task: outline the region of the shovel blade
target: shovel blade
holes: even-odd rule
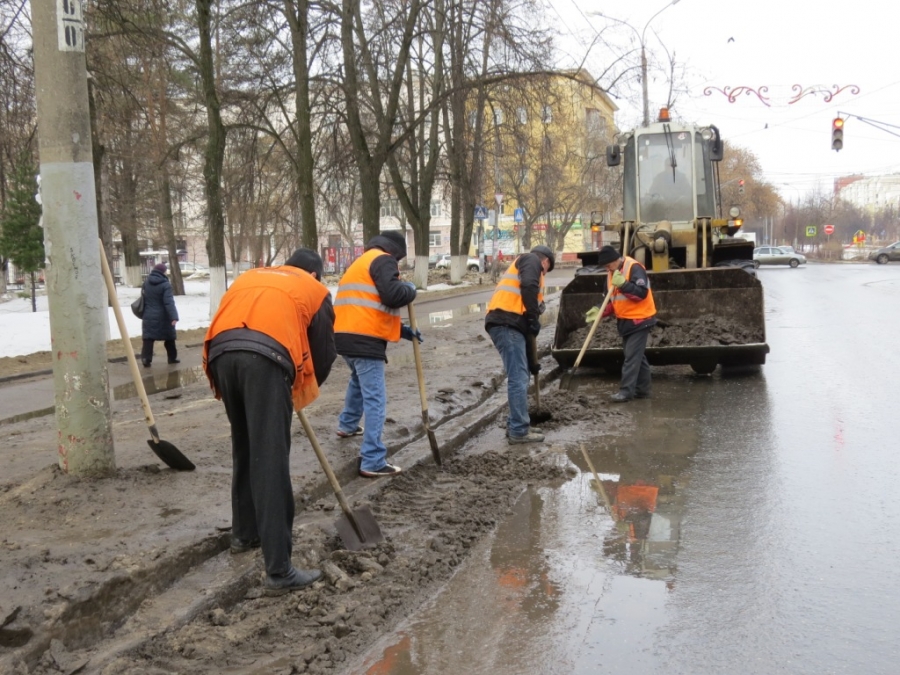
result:
[[[436,437],[434,432],[428,427],[427,432],[430,445],[432,455],[435,462],[438,466],[442,466],[442,459]]]
[[[151,438],[147,441],[149,446],[161,461],[171,468],[180,471],[194,471],[195,465],[172,444],[166,441],[162,440],[157,441]]]
[[[375,546],[384,541],[384,536],[373,514],[368,506],[353,508],[350,515],[344,513],[335,523],[336,530],[345,548],[351,551],[357,551]]]

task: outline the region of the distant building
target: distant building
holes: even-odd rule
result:
[[[873,213],[886,209],[892,206],[900,206],[900,173],[875,176],[868,176],[856,175],[840,177],[834,180],[834,195],[847,202]]]

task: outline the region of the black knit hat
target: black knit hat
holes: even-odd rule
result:
[[[311,273],[315,273],[318,279],[322,279],[324,270],[322,258],[316,251],[306,248],[298,248],[290,257],[285,264],[299,268]]]
[[[531,249],[531,253],[539,254],[549,260],[549,267],[548,272],[552,272],[555,266],[555,256],[552,250],[548,246],[542,245],[537,245]]]
[[[399,261],[406,257],[407,253],[407,246],[405,237],[398,230],[386,230],[381,232],[369,242],[366,248],[377,247],[381,248],[392,255]]]
[[[604,265],[617,261],[621,257],[618,251],[613,246],[606,245],[601,248],[598,253],[597,264]]]

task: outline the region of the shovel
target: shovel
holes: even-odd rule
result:
[[[299,410],[297,415],[337,498],[344,515],[335,523],[335,527],[342,542],[348,551],[356,551],[376,545],[385,540],[380,527],[369,507],[365,506],[351,510],[340,485],[330,465],[304,412]]]
[[[435,462],[438,466],[442,466],[442,460],[437,442],[436,437],[430,425],[427,400],[422,362],[418,340],[414,337],[412,341],[414,353],[422,411],[423,426],[427,434],[433,458]],[[413,305],[411,302],[408,306],[408,311],[411,331],[415,334],[417,330]]]
[[[610,299],[614,287],[610,284],[608,291],[600,307],[599,311],[589,332],[579,353],[572,369],[562,377],[560,385],[560,390],[571,390],[575,386],[573,378],[575,372],[579,366],[582,359],[597,330],[601,320],[602,320],[604,311]]]
[[[529,421],[530,425],[535,426],[552,419],[552,414],[548,412],[546,413],[542,412],[541,407],[540,390],[539,373],[534,373],[534,380],[535,411],[529,413]],[[528,361],[529,365],[538,362],[538,357],[536,340],[536,336],[532,335],[527,335],[528,357]]]
[[[148,444],[158,458],[171,468],[180,471],[192,471],[196,466],[171,443],[160,439],[143,382],[137,364],[132,345],[127,332],[103,245],[100,240],[100,255],[102,269],[109,295],[126,353],[136,390],[141,400],[146,420],[151,435]]]

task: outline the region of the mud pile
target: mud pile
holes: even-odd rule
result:
[[[417,466],[395,479],[370,503],[387,541],[372,549],[353,553],[342,549],[336,536],[311,526],[295,530],[294,565],[318,568],[324,572],[324,578],[306,590],[274,598],[263,596],[255,581],[234,604],[217,606],[195,621],[147,642],[131,653],[104,664],[97,663],[97,654],[86,651],[53,655],[49,649],[31,674],[59,673],[58,662],[88,663],[106,675],[122,673],[252,672],[283,673],[330,673],[342,668],[344,663],[406,617],[464,560],[470,547],[497,524],[527,484],[564,478],[564,469],[523,452],[508,451],[447,460],[442,472],[432,465]],[[263,574],[260,553],[246,554],[258,556],[259,579]]]
[[[647,344],[648,348],[662,347],[715,346],[749,344],[763,342],[763,336],[759,330],[749,328],[729,319],[712,315],[705,315],[696,319],[673,322],[661,322],[652,328]],[[602,321],[588,349],[618,348],[622,344],[614,320],[607,319]],[[562,347],[568,349],[580,349],[590,330],[588,325],[570,333]]]

